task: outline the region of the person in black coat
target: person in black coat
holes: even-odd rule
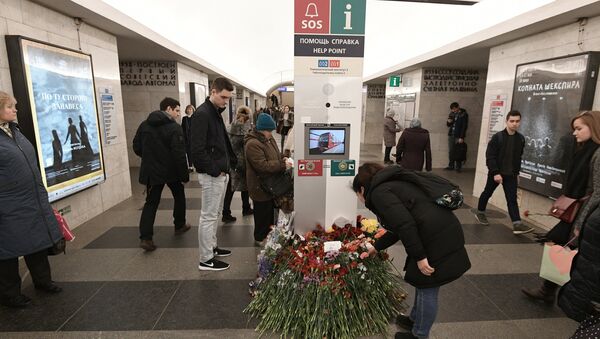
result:
[[[161,194],[165,184],[170,188],[174,198],[174,204],[173,215],[175,227],[175,234],[182,234],[192,227],[186,223],[186,204],[184,188],[182,182],[189,182],[189,177],[182,129],[175,119],[180,115],[180,105],[177,100],[167,97],[160,102],[160,110],[150,113],[148,117],[139,127],[133,141],[133,151],[142,158],[139,177],[139,182],[146,186],[147,193],[146,199],[140,220],[140,247],[147,251],[152,251],[157,248],[153,241],[153,227],[157,209],[161,198]]]
[[[191,117],[195,110],[194,106],[190,104],[186,106],[185,113],[181,121],[181,125],[183,132],[185,148],[186,153],[188,162],[188,166],[191,172],[193,168],[191,153]]]
[[[451,210],[439,206],[420,188],[414,184],[401,179],[403,173],[410,171],[398,166],[390,166],[386,168],[376,163],[364,163],[359,169],[353,183],[353,189],[365,206],[375,214],[387,232],[374,243],[374,247],[369,250],[371,255],[389,247],[401,239],[407,254],[405,266],[405,281],[416,288],[415,303],[409,317],[402,315],[397,319],[400,325],[411,330],[411,334],[397,333],[396,338],[405,334],[409,338],[426,338],[435,320],[437,309],[438,292],[440,287],[461,277],[471,266],[464,244],[464,236],[460,222]]]
[[[58,293],[63,290],[52,282],[50,265],[47,257],[49,249],[62,238],[62,235],[48,199],[48,195],[42,180],[34,147],[24,136],[15,122],[17,117],[16,100],[11,95],[0,91],[0,304],[9,307],[20,308],[29,305],[32,300],[21,293],[21,281],[18,258],[22,255],[30,272],[35,288],[48,293]]]
[[[450,106],[451,113],[450,111],[447,121],[447,126],[449,129],[448,134],[449,156],[449,165],[444,169],[449,170],[455,170],[460,173],[462,166],[462,162],[454,158],[455,151],[454,150],[456,144],[463,144],[466,136],[466,132],[468,128],[468,114],[466,110],[460,107],[457,102],[453,102]]]
[[[404,130],[398,141],[396,148],[396,163],[401,165],[404,168],[419,171],[423,171],[423,165],[425,164],[426,171],[430,172],[432,169],[432,158],[430,142],[430,136],[429,131],[421,127],[421,122],[418,118],[411,119],[410,127]]]

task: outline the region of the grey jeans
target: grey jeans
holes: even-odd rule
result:
[[[199,182],[201,186],[202,197],[201,198],[201,212],[199,220],[198,238],[199,242],[199,258],[200,262],[205,262],[214,258],[214,250],[217,246],[217,238],[216,236],[219,219],[222,211],[225,192],[230,175],[222,175],[218,177],[213,177],[205,173],[199,173]]]

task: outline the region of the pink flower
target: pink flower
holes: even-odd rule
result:
[[[365,258],[369,257],[369,253],[368,252],[364,252],[360,254],[360,258],[364,260]]]

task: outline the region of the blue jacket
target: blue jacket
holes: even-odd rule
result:
[[[38,165],[36,154],[32,145],[19,130],[17,124],[9,123],[14,139],[10,138],[5,132],[0,130],[0,260],[10,259],[37,252],[50,247],[62,237],[62,235],[48,199],[48,195],[42,180]]]

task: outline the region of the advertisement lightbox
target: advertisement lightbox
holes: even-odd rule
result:
[[[520,110],[522,117],[519,132],[523,134],[526,140],[522,161],[519,186],[530,191],[554,198],[562,194],[566,173],[576,145],[570,125],[571,119],[583,110],[588,110],[592,108],[600,58],[598,53],[586,53],[517,65],[511,110]]]
[[[91,56],[78,51],[68,49],[19,36],[6,36],[6,42],[14,95],[17,100],[18,122],[23,133],[35,147],[43,180],[48,192],[50,203],[95,185],[105,180],[103,157]]]

